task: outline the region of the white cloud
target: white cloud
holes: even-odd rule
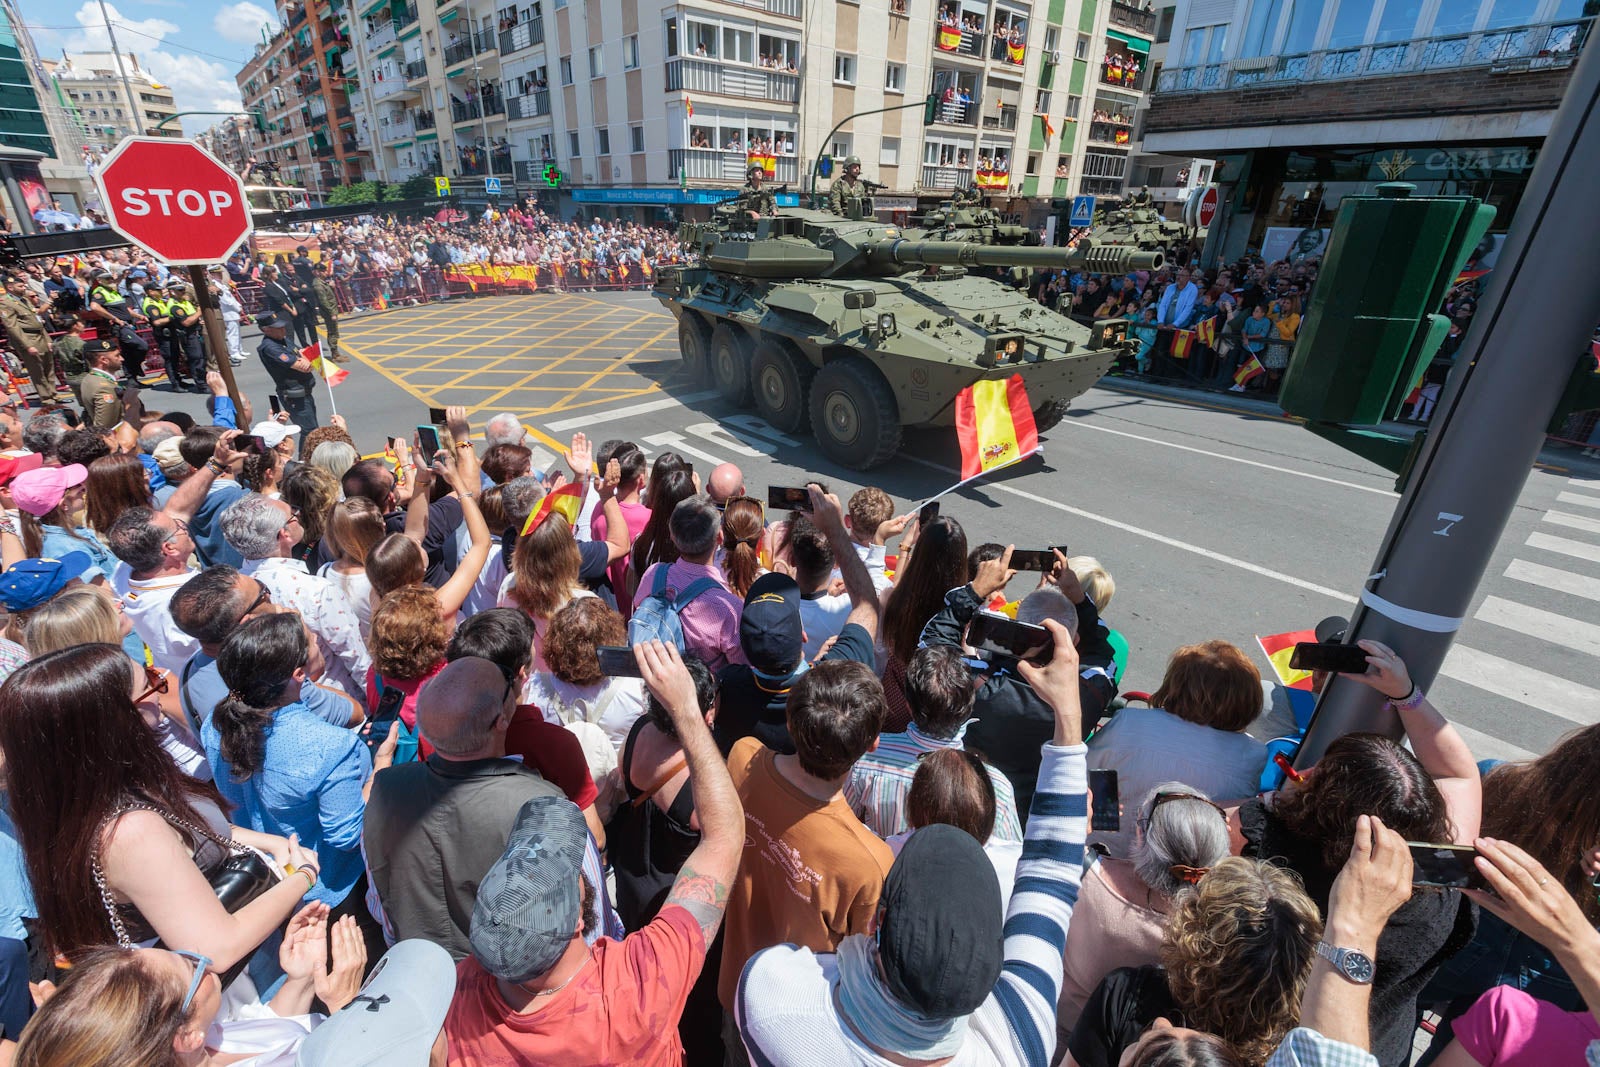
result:
[[[263,24],[278,25],[275,13],[248,0],[238,2],[221,7],[213,17],[213,29],[222,39],[236,44],[251,45],[261,40]]]

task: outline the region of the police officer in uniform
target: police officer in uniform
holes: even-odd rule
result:
[[[203,328],[200,308],[189,299],[189,286],[181,280],[173,279],[167,285],[171,333],[175,358],[180,364],[186,363],[193,392],[208,392],[205,382],[207,362],[202,336]]]
[[[293,325],[292,318],[268,311],[255,317],[263,335],[257,354],[274,382],[275,390],[293,424],[307,431],[319,425],[314,400],[315,375],[309,361],[292,349],[286,340],[288,331]]]
[[[192,388],[192,383],[185,381],[179,348],[175,342],[172,311],[162,289],[153,285],[146,290],[141,307],[143,313],[149,321],[157,348],[161,355],[167,371],[169,386],[172,391],[182,391]]]
[[[867,193],[866,184],[860,179],[861,163],[859,156],[851,155],[845,159],[843,173],[831,184],[829,196],[829,211],[836,215],[847,216],[846,204],[848,200],[859,197],[864,197]]]
[[[775,215],[777,209],[774,195],[763,188],[765,170],[760,164],[749,166],[747,173],[747,180],[741,190],[744,209],[759,215]]]
[[[306,246],[301,245],[296,248],[296,254],[290,262],[292,274],[289,286],[294,295],[297,308],[294,320],[294,332],[301,347],[315,343],[318,339],[317,334],[318,302],[315,294],[313,265]]]
[[[124,374],[132,381],[138,381],[143,372],[143,363],[149,347],[134,327],[146,321],[145,316],[133,308],[122,294],[112,285],[113,275],[108,270],[99,270],[94,275],[86,315],[103,334],[107,333],[116,339],[123,359]]]

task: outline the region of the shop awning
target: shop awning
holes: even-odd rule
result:
[[[1105,35],[1110,39],[1119,42],[1131,50],[1143,54],[1149,54],[1151,46],[1149,41],[1139,37],[1108,28]]]

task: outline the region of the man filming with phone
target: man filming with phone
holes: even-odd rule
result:
[[[1051,738],[1054,713],[1020,673],[1017,659],[994,653],[986,664],[972,664],[978,689],[972,720],[964,737],[967,745],[980,751],[1014,783],[1017,812],[1028,812],[1039,770],[1041,746]],[[1113,650],[1096,608],[1059,549],[1054,549],[1055,563],[1038,587],[1020,602],[1016,621],[1040,628],[1047,619],[1059,622],[1073,637],[1080,661],[1080,694],[1085,732],[1094,729],[1117,690],[1111,675]],[[1011,566],[1012,546],[999,559],[982,561],[972,582],[946,593],[944,608],[926,625],[921,636],[922,645],[961,647],[969,624],[994,594],[1004,589],[1017,572]]]

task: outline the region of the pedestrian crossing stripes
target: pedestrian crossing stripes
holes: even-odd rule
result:
[[[1600,579],[1574,573],[1557,568],[1515,558],[1504,573],[1506,577],[1556,591],[1579,596],[1600,602]]]
[[[1587,496],[1582,494],[1570,492],[1561,492],[1557,497],[1557,503],[1573,504],[1600,509],[1600,497]]]

